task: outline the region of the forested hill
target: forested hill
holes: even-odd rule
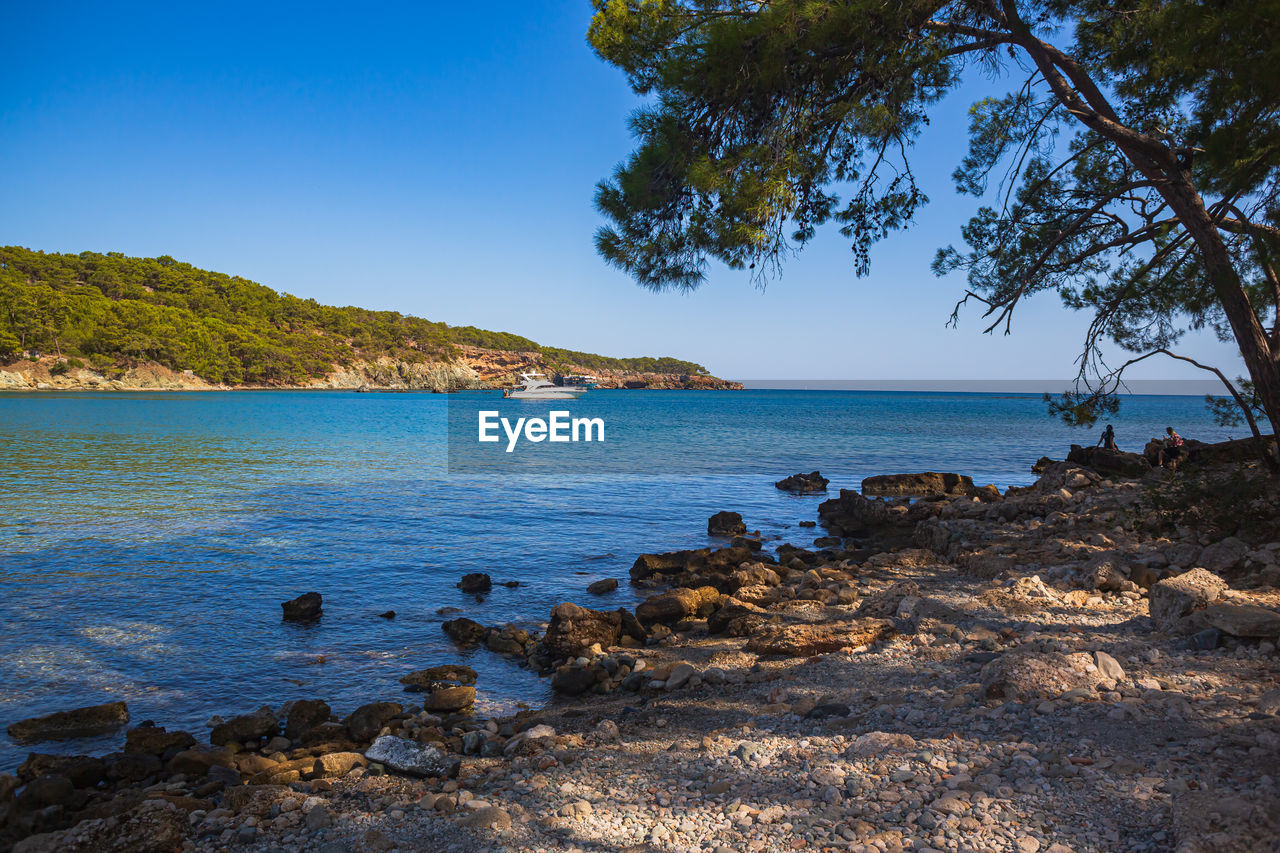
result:
[[[449,361],[466,345],[494,350],[541,354],[544,364],[636,373],[707,374],[702,365],[667,357],[616,358],[543,346],[515,334],[448,325],[394,312],[328,306],[282,293],[244,278],[200,269],[169,257],[133,258],[117,253],[54,254],[13,247],[0,247],[0,364],[34,351],[77,357],[101,368],[155,361],[174,370],[187,370],[218,384],[302,384],[358,361],[389,357],[405,362]]]

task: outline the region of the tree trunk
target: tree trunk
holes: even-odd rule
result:
[[[1264,410],[1270,421],[1273,433],[1280,428],[1280,353],[1273,352],[1265,332],[1250,304],[1237,271],[1215,222],[1208,213],[1199,195],[1188,181],[1172,183],[1166,198],[1197,244],[1210,282],[1223,308]]]

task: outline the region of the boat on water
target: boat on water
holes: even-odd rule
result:
[[[561,377],[561,383],[563,386],[584,388],[589,389],[597,389],[599,380],[594,376],[582,374],[572,374]]]
[[[503,397],[514,399],[550,400],[561,399],[574,399],[586,393],[588,389],[584,387],[575,387],[557,386],[546,380],[545,375],[538,373],[521,373],[522,383],[510,389],[504,389]]]

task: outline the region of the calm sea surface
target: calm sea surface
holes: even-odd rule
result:
[[[459,652],[442,635],[437,609],[455,607],[484,624],[537,623],[561,600],[614,607],[636,604],[629,587],[594,601],[583,588],[598,577],[622,577],[641,552],[704,546],[706,517],[723,508],[740,511],[750,528],[803,545],[819,532],[794,526],[815,516],[820,497],[789,497],[771,486],[784,475],[821,468],[834,492],[872,474],[926,470],[956,471],[1002,487],[1032,482],[1031,462],[1097,438],[1049,419],[1038,395],[798,391],[596,392],[572,404],[575,413],[606,419],[605,445],[559,445],[563,465],[519,466],[522,449],[474,470],[446,453],[446,438],[473,440],[469,427],[450,430],[450,413],[511,406],[494,392],[459,395],[278,392],[127,394],[60,393],[0,394],[0,725],[37,714],[117,699],[127,700],[135,722],[148,719],[203,735],[209,716],[244,712],[296,698],[324,698],[343,715],[362,702],[401,697],[400,675],[438,663],[464,661],[480,672],[481,705],[494,709],[548,700],[547,683],[487,651]],[[1128,397],[1114,421],[1121,448],[1136,449],[1171,424],[1184,435],[1211,441],[1244,434],[1215,427],[1197,397]],[[313,589],[325,595],[325,615],[317,626],[283,624],[279,602]],[[481,604],[453,587],[462,574],[479,570],[520,587],[497,587]],[[36,750],[109,750],[119,739],[36,746]],[[0,735],[0,770],[10,770],[27,752]]]

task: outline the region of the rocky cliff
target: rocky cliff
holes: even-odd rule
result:
[[[411,390],[447,391],[500,388],[514,384],[522,372],[538,372],[553,377],[557,374],[590,374],[598,377],[601,389],[742,390],[742,384],[709,376],[660,373],[632,373],[593,370],[580,365],[549,365],[542,353],[502,351],[463,346],[454,360],[413,362],[386,358],[356,361],[347,365],[335,365],[327,376],[304,385],[251,385],[229,386],[209,382],[191,371],[178,372],[153,362],[104,370],[87,367],[72,367],[59,358],[47,356],[36,361],[18,361],[0,368],[0,390],[58,390],[189,391],[279,388]]]

